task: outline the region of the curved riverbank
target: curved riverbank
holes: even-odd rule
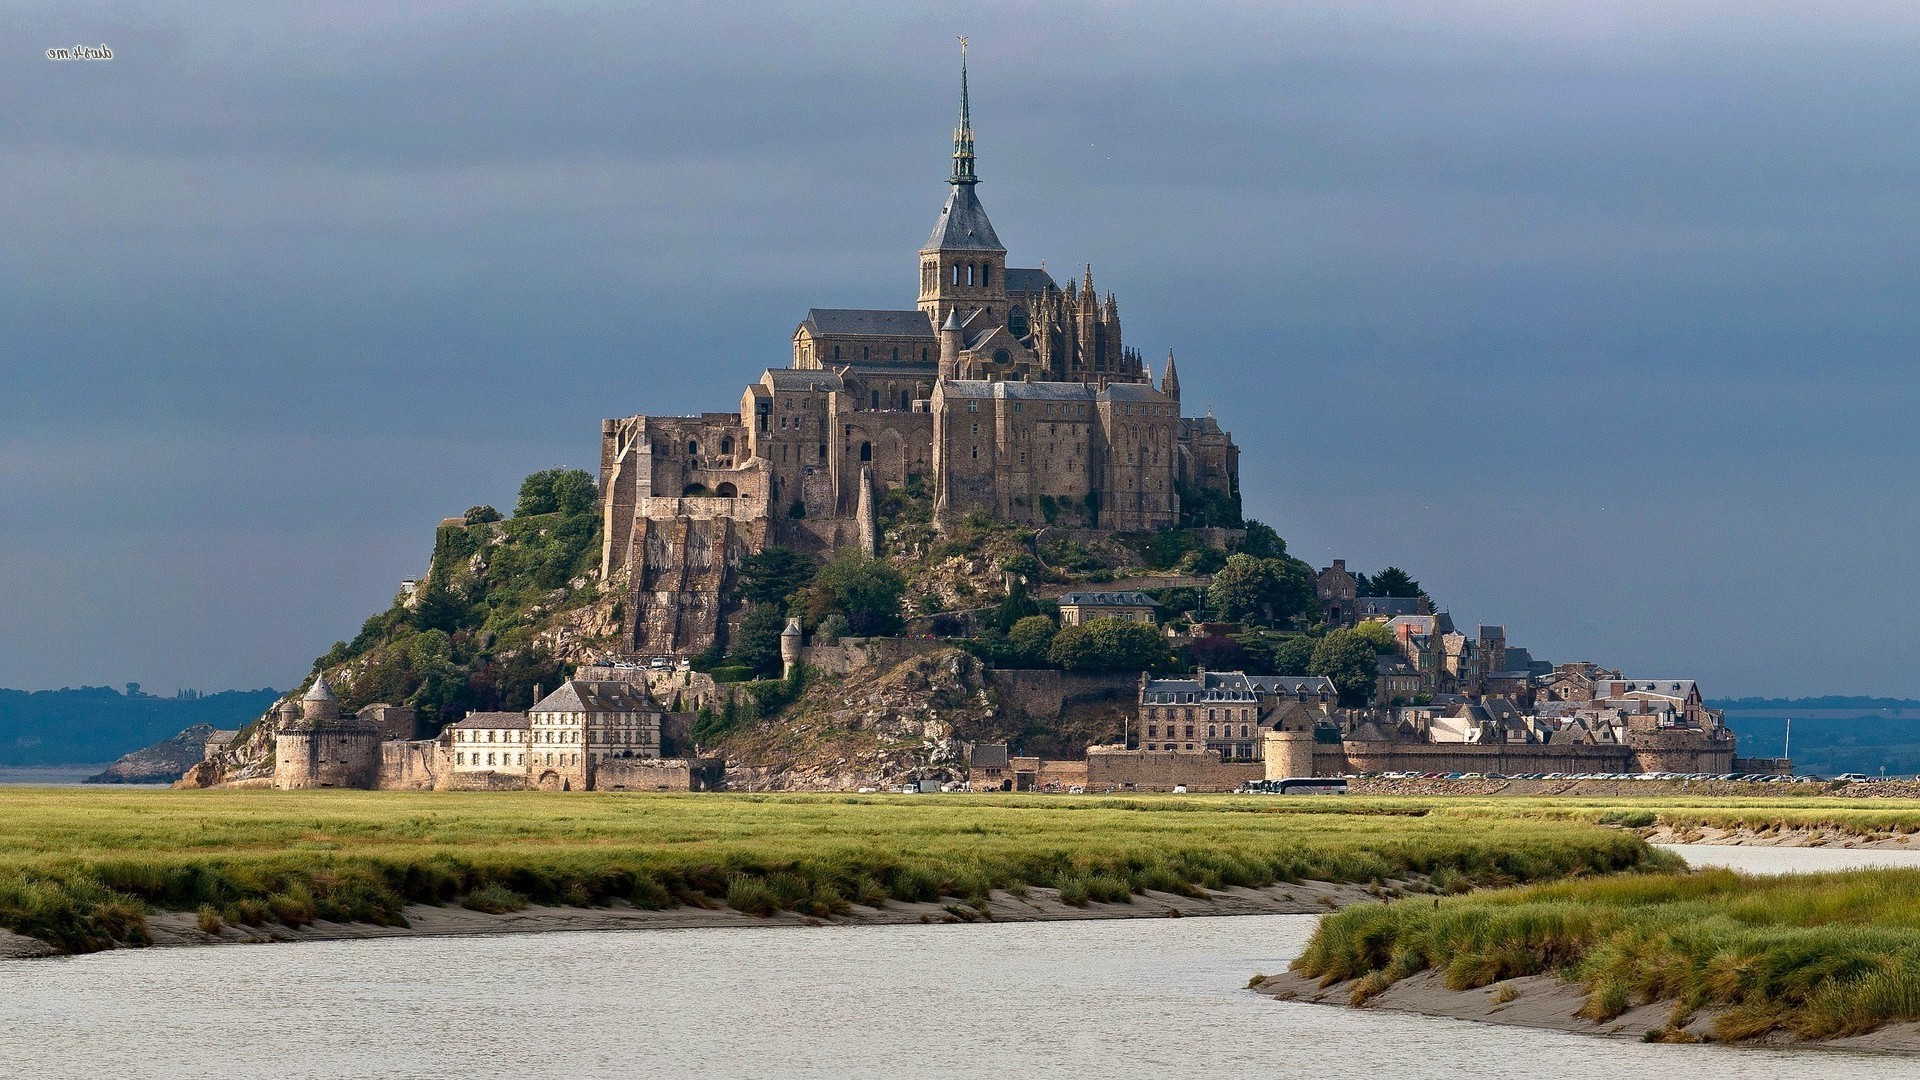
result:
[[[879,906],[851,905],[843,913],[818,916],[787,911],[755,916],[720,904],[651,910],[620,902],[597,908],[538,906],[495,914],[454,906],[409,905],[403,910],[406,926],[318,921],[297,927],[271,923],[255,927],[229,925],[208,933],[191,913],[169,912],[148,917],[152,945],[162,947],[590,931],[928,924],[1038,922],[1264,915],[1316,915],[1401,892],[1401,885],[1423,890],[1424,883],[1373,885],[1309,881],[1292,884],[1207,890],[1193,896],[1148,889],[1128,902],[1089,901],[1079,905],[1063,902],[1057,889],[1031,888],[1022,895],[995,889],[980,902],[887,902]],[[10,934],[23,946],[19,956],[55,955],[44,943]]]
[[[1688,853],[1698,871],[1555,883],[1451,898],[1368,905],[1326,917],[1287,974],[1256,977],[1250,987],[1278,999],[1403,1011],[1584,1034],[1667,1042],[1814,1043],[1856,1049],[1920,1053],[1920,868],[1886,865],[1884,849],[1770,849],[1772,853],[1704,847]],[[1740,874],[1717,865],[1729,860],[1764,872]],[[1853,860],[1852,869],[1832,870],[1835,855]]]

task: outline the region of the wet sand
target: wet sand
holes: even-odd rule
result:
[[[1672,1002],[1658,1002],[1633,1009],[1610,1021],[1596,1022],[1576,1015],[1587,999],[1585,989],[1551,974],[1509,979],[1482,989],[1459,991],[1447,989],[1440,974],[1429,970],[1394,984],[1360,1007],[1638,1041],[1645,1039],[1649,1031],[1665,1032],[1672,1017]],[[1864,1035],[1832,1040],[1804,1041],[1781,1035],[1755,1041],[1760,1045],[1784,1045],[1920,1055],[1920,1024],[1902,1023]],[[1277,999],[1351,1007],[1352,981],[1321,988],[1318,980],[1290,972],[1257,980],[1250,988]],[[1712,1011],[1696,1013],[1671,1041],[1711,1041]]]
[[[1012,922],[1324,913],[1350,904],[1378,899],[1387,892],[1379,886],[1307,882],[1255,888],[1230,888],[1195,898],[1153,891],[1135,896],[1131,903],[1089,903],[1082,907],[1061,903],[1056,890],[1032,887],[1024,898],[1001,891],[992,892],[983,911],[956,900],[931,903],[890,902],[878,908],[855,905],[847,915],[823,918],[785,912],[763,918],[721,906],[646,910],[622,904],[602,908],[534,907],[503,914],[489,914],[454,906],[412,905],[405,909],[407,927],[321,921],[301,928],[278,925],[224,927],[215,935],[201,930],[194,912],[164,912],[147,916],[155,946],[171,947],[303,941],[586,931],[785,926],[854,926],[914,923]],[[52,955],[52,951],[40,942],[0,931],[0,957]]]

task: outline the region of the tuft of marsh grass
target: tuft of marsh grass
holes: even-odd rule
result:
[[[1638,1005],[1672,1001],[1672,1019],[1655,1036],[1668,1041],[1694,1038],[1682,1028],[1700,1010],[1712,1010],[1714,1037],[1735,1042],[1782,1030],[1806,1040],[1861,1034],[1890,1023],[1920,1020],[1920,870],[1872,869],[1778,877],[1751,877],[1724,870],[1570,880],[1452,898],[1432,904],[1361,905],[1325,917],[1295,968],[1327,985],[1353,979],[1356,1003],[1415,973],[1436,970],[1452,990],[1482,988],[1518,976],[1556,973],[1581,983],[1588,995],[1579,1016],[1609,1022]]]

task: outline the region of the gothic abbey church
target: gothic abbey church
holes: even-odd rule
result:
[[[964,63],[947,201],[918,257],[918,304],[910,310],[812,309],[794,332],[792,366],[768,370],[742,394],[738,411],[687,416],[634,416],[603,421],[600,481],[605,519],[604,578],[627,581],[626,642],[635,653],[684,653],[706,648],[730,613],[722,608],[741,558],[772,544],[824,552],[850,546],[876,551],[875,502],[884,492],[914,483],[932,492],[935,524],[944,527],[976,511],[1037,527],[1149,530],[1177,523],[1181,488],[1237,492],[1237,448],[1211,417],[1181,417],[1179,383],[1170,352],[1158,388],[1140,353],[1124,345],[1116,300],[1096,294],[1091,273],[1061,286],[1043,269],[1013,267],[979,199]]]

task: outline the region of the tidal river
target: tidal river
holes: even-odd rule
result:
[[[704,929],[343,942],[138,951],[0,964],[0,1077],[737,1077],[750,1078],[1087,1077],[1312,1078],[1370,1076],[1402,1080],[1609,1078],[1684,1075],[1690,1080],[1742,1080],[1807,1071],[1826,1080],[1907,1075],[1908,1060],[1831,1052],[1650,1045],[1389,1013],[1276,1002],[1241,989],[1252,973],[1280,971],[1312,932],[1309,915],[1065,923],[837,928]],[[1782,849],[1763,850],[1778,870],[1802,853]],[[1882,853],[1854,852],[1861,864]]]

